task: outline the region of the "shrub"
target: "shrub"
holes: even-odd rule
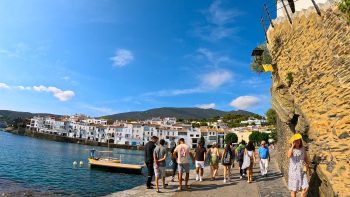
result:
[[[234,133],[230,133],[226,135],[224,140],[226,145],[227,144],[237,143],[238,139],[238,136]]]
[[[271,64],[272,62],[272,58],[267,48],[266,44],[263,44],[258,46],[258,48],[265,50],[264,51],[261,57],[254,57],[251,64],[251,69],[255,72],[259,73],[264,72],[264,70],[262,66],[262,64]]]
[[[275,110],[271,108],[266,112],[266,115],[267,121],[269,125],[274,125],[276,124],[277,114]]]
[[[290,87],[293,82],[293,73],[289,72],[288,72],[286,78],[287,83],[289,87]]]
[[[341,0],[339,4],[339,10],[343,12],[346,16],[349,24],[350,22],[350,0]]]

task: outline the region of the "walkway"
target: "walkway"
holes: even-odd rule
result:
[[[250,184],[245,181],[247,180],[239,180],[239,174],[237,166],[234,169],[231,178],[231,183],[223,184],[223,169],[220,165],[219,175],[215,181],[211,181],[209,173],[210,171],[209,167],[205,167],[205,173],[203,182],[194,181],[195,175],[195,171],[191,170],[190,179],[191,189],[187,191],[176,192],[177,186],[177,182],[170,182],[170,177],[166,178],[169,185],[167,189],[160,189],[162,193],[158,194],[153,190],[147,190],[144,185],[128,190],[109,195],[109,197],[125,197],[148,196],[163,196],[186,197],[212,197],[216,196],[225,197],[232,197],[236,196],[243,197],[276,197],[291,196],[287,189],[286,184],[273,158],[270,164],[268,177],[260,177],[258,162],[254,168],[254,181]]]

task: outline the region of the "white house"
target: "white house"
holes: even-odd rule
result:
[[[287,16],[285,9],[284,10],[282,1],[284,2],[288,11],[289,15],[292,15],[293,12],[291,11],[297,12],[311,8],[315,7],[314,6],[311,0],[301,0],[293,1],[294,3],[294,7],[289,5],[289,1],[288,0],[278,0],[277,3],[277,18],[281,17],[282,18]],[[315,2],[318,6],[324,4],[334,2],[340,0],[314,0]],[[293,11],[292,9],[293,7]]]

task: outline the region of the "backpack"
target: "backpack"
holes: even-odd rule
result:
[[[237,157],[237,161],[242,161],[244,157],[244,148],[241,148],[238,153]]]
[[[231,163],[231,155],[227,150],[224,156],[223,164],[225,164],[230,165]]]

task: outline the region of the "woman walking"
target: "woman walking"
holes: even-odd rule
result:
[[[288,187],[291,192],[291,197],[296,197],[297,192],[301,191],[301,197],[305,197],[307,193],[308,187],[307,173],[309,162],[302,143],[302,136],[299,134],[295,134],[290,140],[291,147],[288,151],[287,155],[290,159],[289,166],[289,172]]]
[[[224,167],[224,178],[223,182],[226,183],[230,182],[231,168],[231,167],[233,160],[233,152],[232,152],[230,144],[227,144],[224,151],[222,159],[222,163]]]
[[[250,141],[246,147],[244,153],[244,157],[243,162],[242,169],[247,169],[247,178],[248,178],[247,182],[250,183],[253,181],[253,166],[256,160],[255,155],[255,146],[254,146],[252,141]]]
[[[213,146],[209,149],[210,159],[211,176],[212,177],[211,180],[215,180],[216,175],[217,175],[219,159],[219,152],[217,146],[217,145],[215,142],[211,145]]]

